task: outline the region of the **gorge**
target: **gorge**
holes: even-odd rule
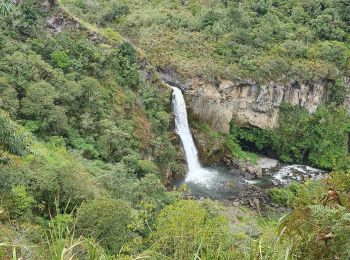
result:
[[[209,0],[122,0],[0,0],[0,259],[66,260],[71,259],[116,259],[124,260],[147,259],[255,259],[350,259],[350,158],[349,154],[350,60],[350,3],[346,0]]]
[[[236,200],[235,196],[247,196],[252,184],[265,189],[275,186],[286,185],[294,181],[303,181],[307,179],[316,179],[323,178],[327,172],[306,166],[300,165],[284,165],[276,163],[273,165],[263,166],[264,162],[272,160],[260,159],[260,163],[261,171],[264,170],[264,178],[251,180],[244,177],[245,175],[238,169],[234,169],[228,170],[226,166],[217,166],[202,167],[198,157],[198,153],[191,131],[188,120],[185,99],[180,89],[166,84],[167,86],[171,87],[173,91],[172,96],[172,106],[175,119],[175,132],[179,135],[185,154],[188,170],[185,179],[175,184],[178,186],[183,183],[187,185],[192,195],[199,198],[206,197],[223,200],[227,199]]]

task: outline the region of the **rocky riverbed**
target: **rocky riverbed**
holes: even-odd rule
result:
[[[293,181],[302,182],[308,179],[318,179],[326,177],[328,172],[303,165],[287,165],[273,159],[267,158],[262,158],[255,164],[238,161],[231,159],[224,159],[226,167],[212,167],[206,168],[212,173],[212,177],[208,183],[178,181],[175,185],[179,186],[183,184],[187,186],[189,190],[186,196],[193,198],[200,199],[210,198],[210,199],[223,201],[227,205],[231,205],[235,206],[242,205],[249,207],[257,211],[265,212],[266,207],[280,208],[279,210],[286,210],[276,205],[272,204],[267,194],[267,189],[275,187],[281,187],[287,185]]]

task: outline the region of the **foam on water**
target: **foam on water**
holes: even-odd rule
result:
[[[200,163],[198,157],[198,152],[195,145],[189,126],[188,121],[185,101],[181,90],[175,87],[172,87],[173,91],[173,97],[172,102],[173,106],[173,110],[175,117],[175,132],[179,135],[183,145],[188,166],[188,172],[186,177],[185,182],[188,182],[203,185],[209,187],[213,184],[213,181],[218,174],[217,170],[211,169],[203,168]]]
[[[257,179],[247,180],[239,175],[235,175],[229,174],[227,170],[219,167],[213,167],[205,168],[201,166],[198,156],[198,152],[194,142],[193,137],[188,122],[186,107],[185,101],[181,90],[178,88],[169,86],[173,89],[172,107],[175,118],[175,130],[182,142],[188,167],[188,171],[184,181],[195,195],[209,197],[213,196],[219,197],[232,196],[233,192],[238,195],[243,192],[247,185],[262,185],[269,186],[274,185],[271,179],[276,181],[282,185],[286,185],[293,181],[302,181],[308,178],[316,179],[323,177],[325,172],[308,166],[300,165],[286,165],[272,171],[267,180],[263,180]],[[268,159],[269,164],[274,160]]]

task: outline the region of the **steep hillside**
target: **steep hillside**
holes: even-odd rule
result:
[[[299,78],[307,80],[335,79],[349,72],[348,60],[349,56],[348,36],[349,30],[349,4],[343,0],[335,1],[331,0],[305,1],[296,0],[290,1],[224,1],[220,0],[206,1],[197,0],[185,1],[150,1],[146,4],[142,1],[85,1],[65,0],[61,2],[81,17],[100,27],[110,27],[117,30],[130,39],[145,52],[152,63],[162,68],[174,69],[185,76],[223,77],[228,79],[249,78],[259,82],[265,82],[271,80],[285,80]]]
[[[67,146],[79,151],[87,159],[98,159],[108,162],[119,162],[128,154],[130,167],[135,168],[138,160],[145,160],[151,164],[157,164],[163,172],[172,175],[172,167],[167,163],[176,157],[176,152],[169,139],[170,90],[159,81],[149,66],[145,65],[141,66],[142,60],[138,60],[132,45],[121,40],[115,42],[113,37],[107,38],[97,32],[87,30],[84,26],[57,7],[51,7],[44,3],[38,2],[34,4],[30,2],[19,5],[24,11],[5,21],[2,26],[1,49],[2,60],[1,73],[1,108],[9,112],[12,117],[21,121],[26,128],[41,139],[47,140],[54,136],[61,136],[63,141]]]
[[[350,174],[347,170],[349,119],[343,104],[347,94],[343,76],[348,73],[348,1],[182,1],[33,0],[13,1],[0,1],[0,259],[315,259],[346,259],[350,258],[349,245]],[[242,150],[241,146],[272,154],[288,162],[301,161],[336,170],[324,179],[270,189],[265,195],[271,203],[262,212],[257,198],[246,198],[253,207],[249,209],[231,201],[215,202],[210,199],[195,200],[186,186],[170,192],[165,188],[173,179],[184,175],[186,168],[180,142],[173,132],[170,88],[161,82],[155,68],[162,72],[165,79],[194,80],[189,99],[193,102],[191,118],[196,136],[203,136],[198,142],[206,156],[217,162],[224,155],[250,159],[255,156]],[[275,129],[254,128],[229,119],[224,122],[225,131],[217,132],[197,118],[196,103],[203,104],[204,114],[213,119],[212,111],[228,114],[214,102],[249,98],[244,89],[237,94],[229,82],[259,82],[261,86],[271,79],[285,82],[296,77],[309,82],[321,82],[327,84],[326,96],[323,105],[316,109],[310,96],[303,96],[302,101],[311,104],[314,113],[286,103],[278,96],[280,110]],[[260,109],[273,106],[270,93],[259,91]],[[210,92],[217,99],[206,104],[197,95]],[[242,113],[244,100],[240,100],[238,105]]]
[[[62,0],[67,9],[100,28],[109,28],[119,32],[144,51],[149,61],[158,68],[163,79],[185,89],[193,117],[217,130],[226,134],[230,134],[231,125],[252,129],[259,128],[270,130],[277,133],[283,131],[279,117],[285,109],[285,102],[300,107],[300,115],[306,109],[311,115],[322,109],[332,114],[332,106],[343,107],[349,111],[350,107],[349,98],[349,60],[350,4],[345,0],[293,1],[202,1],[198,0],[184,1],[150,1],[146,4],[142,1],[86,1]],[[342,162],[347,158],[347,130],[341,128],[339,135],[329,139],[321,134],[313,135],[314,140],[320,140],[322,147],[312,148],[310,144],[296,144],[291,150],[297,151],[280,152],[278,147],[284,146],[277,139],[268,147],[257,146],[254,139],[262,139],[258,136],[253,136],[248,139],[241,135],[235,138],[243,145],[249,142],[248,147],[264,152],[273,150],[269,154],[288,162],[302,162],[325,168],[338,167],[336,163],[330,163],[340,156]],[[327,163],[308,158],[310,153],[327,161]],[[337,156],[325,155],[330,150],[334,151],[340,145]],[[326,122],[347,120],[346,117],[331,118]],[[304,136],[303,130],[295,130],[296,136]],[[323,127],[321,132],[329,132]],[[308,132],[315,131],[310,128]]]

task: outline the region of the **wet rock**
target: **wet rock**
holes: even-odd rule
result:
[[[197,129],[192,129],[193,138],[197,148],[200,161],[205,165],[209,165],[216,164],[223,158],[225,153],[226,153],[225,148],[225,138],[222,137],[218,138],[212,138],[209,136],[196,130]]]
[[[262,178],[263,176],[263,172],[261,168],[259,166],[247,161],[240,160],[233,158],[229,158],[227,157],[222,160],[224,164],[230,168],[232,172],[233,172],[238,169],[241,175],[245,178],[249,180],[255,178]]]
[[[281,184],[281,182],[277,180],[273,179],[271,181],[274,186],[280,186]]]
[[[236,185],[235,181],[231,180],[230,181],[226,181],[223,186],[224,190],[233,190],[236,186]]]
[[[245,171],[243,175],[245,179],[250,180],[254,178],[254,176],[246,172]]]
[[[257,173],[255,173],[257,178],[262,178],[263,177],[263,173],[262,169],[259,168],[256,172]]]
[[[272,169],[277,167],[279,163],[278,160],[265,157],[260,159],[259,159],[257,163],[258,166],[262,169]]]
[[[271,204],[268,196],[266,190],[264,190],[258,187],[254,186],[249,186],[247,190],[247,191],[240,195],[239,199],[240,203],[241,204],[259,212],[263,212],[266,207],[267,206]]]
[[[258,171],[257,170],[254,166],[250,165],[247,165],[246,163],[245,168],[247,173],[252,174],[254,174]]]

